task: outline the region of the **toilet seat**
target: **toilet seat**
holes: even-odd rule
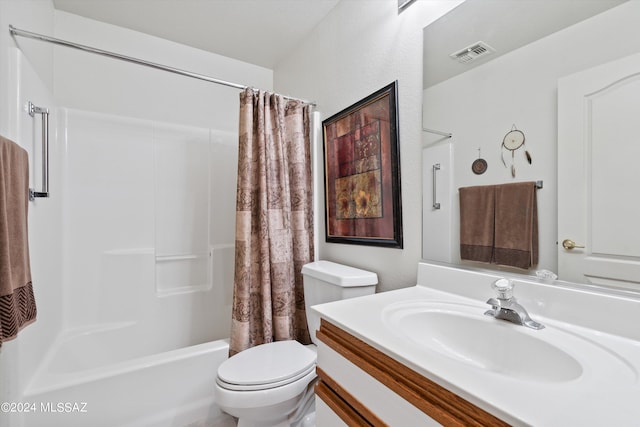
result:
[[[220,365],[216,381],[219,386],[227,390],[246,391],[264,390],[284,386],[305,377],[315,369],[317,355],[297,341],[289,341],[279,341],[260,345],[243,351],[228,359]]]

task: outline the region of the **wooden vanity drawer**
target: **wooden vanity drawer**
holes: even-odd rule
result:
[[[320,330],[315,334],[321,342],[318,348],[319,398],[338,398],[369,424],[358,424],[355,420],[350,423],[341,417],[348,425],[413,425],[428,426],[432,425],[459,426],[508,426],[508,424],[439,385],[322,318]],[[327,394],[330,389],[333,395]]]

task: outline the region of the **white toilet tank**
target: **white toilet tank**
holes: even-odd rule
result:
[[[311,306],[318,304],[368,295],[375,293],[375,288],[378,281],[377,274],[375,273],[327,261],[321,260],[306,264],[302,267],[306,316],[310,334],[313,342],[317,345],[315,334],[320,325],[320,316],[311,310]]]

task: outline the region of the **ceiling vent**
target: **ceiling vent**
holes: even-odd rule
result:
[[[461,63],[468,63],[485,56],[495,52],[495,49],[483,42],[479,41],[465,48],[450,55],[451,58]]]

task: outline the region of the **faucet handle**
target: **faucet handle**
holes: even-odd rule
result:
[[[498,299],[507,300],[511,299],[513,296],[513,288],[514,286],[511,280],[504,278],[500,278],[492,283],[491,287],[497,293]]]

